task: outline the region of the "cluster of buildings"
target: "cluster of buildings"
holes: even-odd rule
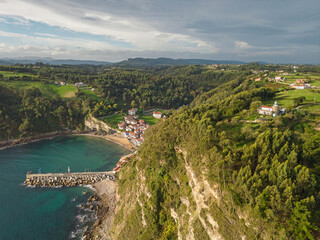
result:
[[[290,87],[296,89],[306,89],[311,87],[311,85],[306,83],[307,82],[303,79],[297,79],[295,83],[291,84]]]
[[[276,76],[274,79],[275,82],[281,82],[285,80],[285,78],[283,78],[280,76]]]
[[[114,167],[112,171],[116,172],[120,171],[121,167],[122,168],[131,158],[132,160],[133,154],[131,154],[129,155],[123,156],[117,163],[115,167]]]
[[[146,123],[143,119],[138,119],[138,116],[136,115],[137,109],[133,108],[128,111],[129,115],[124,117],[124,121],[119,123],[118,128],[123,131],[122,132],[123,136],[124,136],[128,138],[137,146],[141,145],[144,140],[144,132],[150,125]]]
[[[279,115],[282,115],[286,113],[286,108],[280,108],[277,103],[277,101],[276,100],[273,106],[265,106],[263,105],[257,109],[258,113],[262,115],[271,116],[275,117]]]

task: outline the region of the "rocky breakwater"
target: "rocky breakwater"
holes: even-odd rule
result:
[[[113,171],[107,172],[94,172],[72,173],[57,173],[35,174],[29,173],[26,175],[26,179],[24,183],[28,186],[46,187],[69,186],[85,185],[92,184],[99,182],[105,179],[111,180],[115,180],[115,175]]]

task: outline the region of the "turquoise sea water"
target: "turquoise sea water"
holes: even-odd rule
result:
[[[22,184],[25,179],[25,175],[27,171],[38,172],[40,167],[43,173],[50,172],[66,172],[69,165],[72,172],[89,170],[94,171],[104,171],[111,170],[122,155],[127,154],[129,151],[114,143],[99,138],[84,136],[66,136],[48,140],[44,140],[28,144],[0,150],[0,240],[57,240],[72,239],[75,235],[79,236],[80,233],[74,234],[78,230],[85,224],[82,220],[88,214],[78,206],[85,203],[92,192],[90,189],[82,187],[66,188],[34,188],[26,187]],[[83,190],[89,193],[86,195],[82,194]]]

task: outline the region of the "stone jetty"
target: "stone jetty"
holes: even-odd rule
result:
[[[26,186],[48,187],[67,186],[72,186],[92,184],[96,183],[105,179],[115,180],[115,174],[112,170],[107,172],[90,172],[68,173],[51,173],[41,174],[43,173],[37,174],[27,173],[25,182]]]

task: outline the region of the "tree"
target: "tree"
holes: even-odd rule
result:
[[[132,100],[131,103],[131,107],[134,108],[136,104],[135,100]]]

